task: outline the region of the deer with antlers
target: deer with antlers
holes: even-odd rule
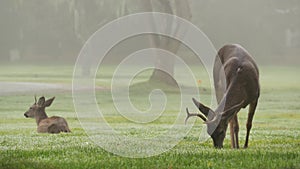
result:
[[[252,126],[252,122],[260,94],[259,75],[258,67],[253,59],[247,51],[239,45],[233,44],[231,45],[226,45],[219,50],[215,60],[213,72],[216,95],[218,106],[214,111],[193,98],[193,102],[202,114],[188,112],[190,111],[186,108],[187,115],[185,123],[191,116],[198,116],[204,121],[207,126],[207,132],[211,137],[216,148],[222,148],[228,125],[230,122],[231,148],[239,148],[238,134],[239,130],[239,124],[237,115],[241,108],[245,108],[249,105],[248,117],[246,125],[247,130],[244,148],[248,147],[249,134]]]
[[[24,116],[27,118],[35,118],[38,126],[37,131],[39,133],[54,133],[67,132],[71,132],[68,126],[68,124],[66,120],[64,118],[56,116],[48,117],[45,111],[45,108],[50,106],[55,98],[56,97],[51,98],[46,101],[45,98],[46,97],[40,97],[38,101],[38,103],[36,98],[35,96],[35,103],[30,107],[28,111],[25,112]]]

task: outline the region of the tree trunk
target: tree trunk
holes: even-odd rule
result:
[[[177,86],[177,83],[174,77],[175,58],[171,56],[156,56],[156,59],[155,68],[149,80],[152,81],[165,83],[165,84],[173,86]],[[171,14],[190,20],[191,16],[189,5],[187,1],[177,0],[173,1],[173,8],[170,1],[161,0],[157,2],[159,2],[159,6],[163,7],[160,12],[163,12]],[[177,40],[172,39],[168,37],[162,37],[160,36],[159,38],[151,36],[152,38],[149,40],[151,41],[153,46],[157,48],[161,48],[165,50],[167,50],[173,53],[174,54],[176,54],[181,44],[181,42]],[[167,29],[171,31],[176,21],[174,18],[173,23],[170,24],[168,23]],[[174,34],[175,36],[178,32],[176,27],[175,30]]]
[[[157,56],[155,68],[149,80],[151,81],[158,82],[162,82],[169,85],[174,86],[178,85],[177,84],[176,80],[173,78],[174,74],[174,68],[175,58],[171,56]]]

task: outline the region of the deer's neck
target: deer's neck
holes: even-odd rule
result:
[[[38,126],[40,122],[44,119],[48,118],[47,113],[46,115],[45,110],[38,112],[38,115],[36,117],[36,122]]]

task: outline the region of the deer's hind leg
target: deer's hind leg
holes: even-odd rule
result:
[[[71,132],[71,131],[67,125],[66,125],[64,126],[63,127],[62,133],[63,132]]]
[[[252,127],[252,123],[253,117],[254,116],[257,105],[257,100],[256,100],[250,104],[249,108],[248,117],[246,125],[247,130],[245,143],[244,148],[247,148],[248,147],[248,143],[250,131]]]
[[[48,133],[57,134],[55,133],[60,133],[59,126],[58,128],[57,124],[53,123],[55,124],[51,124],[48,128]]]

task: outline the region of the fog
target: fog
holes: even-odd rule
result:
[[[123,16],[140,12],[148,12],[152,10],[146,7],[148,2],[140,0],[92,0],[86,1],[71,0],[0,0],[0,20],[1,24],[0,31],[0,63],[33,63],[46,61],[68,63],[73,64],[87,39],[96,31],[106,24],[118,18]],[[217,49],[228,43],[238,43],[245,47],[255,58],[259,64],[290,65],[299,65],[300,61],[300,1],[296,0],[289,0],[285,1],[279,0],[254,0],[250,1],[242,0],[232,0],[228,1],[214,0],[188,0],[189,4],[191,16],[190,21],[205,33]],[[134,38],[130,38],[125,44],[121,44],[114,48],[109,56],[110,63],[125,55],[127,55],[138,49],[146,48],[148,43],[146,38],[142,36]],[[170,12],[166,9],[158,5],[151,11],[162,12]],[[181,47],[179,52],[182,55],[186,54],[187,48]],[[186,10],[177,6],[175,10],[178,14],[181,10]],[[162,0],[153,0],[153,4]]]

